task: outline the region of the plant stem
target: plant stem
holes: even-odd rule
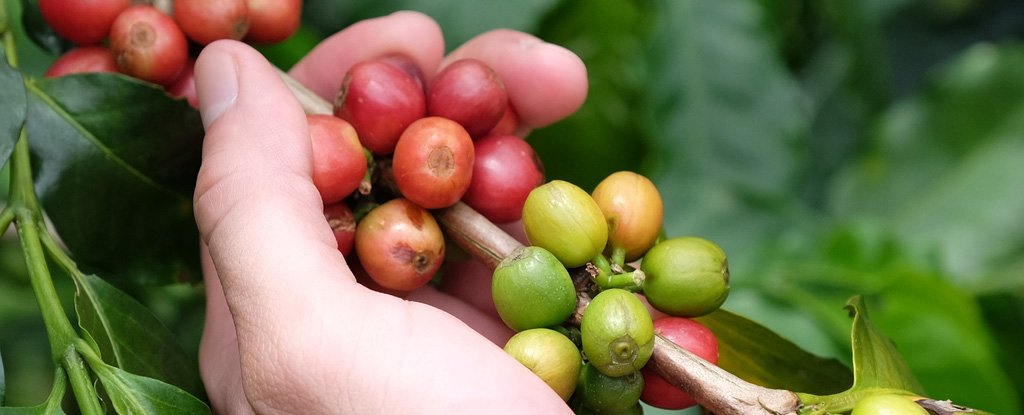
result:
[[[509,235],[466,204],[459,202],[453,206],[435,211],[435,216],[447,235],[466,251],[492,269],[496,268],[501,261],[523,246],[519,241]]]

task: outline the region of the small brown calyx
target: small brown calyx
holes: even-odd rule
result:
[[[435,177],[450,177],[455,169],[455,163],[454,156],[451,149],[447,146],[433,148],[427,158],[427,166]]]
[[[154,28],[149,23],[143,22],[138,22],[131,25],[130,30],[130,43],[133,47],[142,48],[147,48],[153,45],[156,41],[156,34]]]

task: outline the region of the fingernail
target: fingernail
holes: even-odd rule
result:
[[[228,109],[234,105],[238,94],[238,86],[237,65],[235,59],[231,54],[218,50],[211,50],[210,53],[201,55],[195,67],[195,79],[200,110],[204,128],[208,128]]]

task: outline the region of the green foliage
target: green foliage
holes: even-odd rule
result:
[[[30,97],[28,131],[35,162],[37,193],[55,227],[82,267],[120,280],[152,284],[198,279],[198,253],[195,246],[198,236],[191,209],[191,197],[198,169],[202,135],[202,127],[198,114],[183,101],[172,99],[159,88],[121,75],[85,74],[42,80],[33,79],[27,83]]]
[[[0,114],[0,164],[4,164],[10,156],[19,135],[26,116],[26,94],[21,74],[9,65],[6,53],[0,50],[0,102],[5,103],[5,109]]]
[[[210,414],[210,409],[206,404],[184,391],[172,385],[154,379],[136,375],[123,370],[117,367],[105,364],[99,357],[87,352],[84,356],[104,387],[116,412],[120,414],[142,415],[157,414],[179,414],[183,415],[200,414]]]

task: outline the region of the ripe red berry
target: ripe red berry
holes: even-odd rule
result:
[[[499,122],[507,108],[508,100],[504,85],[496,73],[483,62],[475,59],[462,59],[448,65],[435,76],[428,88],[427,99],[427,115],[441,116],[458,122],[474,137],[479,137],[487,133]]]
[[[113,22],[118,15],[132,4],[132,0],[39,0],[39,9],[45,21],[60,36],[78,45],[92,45],[99,44],[108,36]]]
[[[115,55],[118,68],[123,73],[148,81],[163,85],[167,85],[176,80],[188,60],[188,44],[186,38],[172,18],[164,14],[152,6],[136,5],[127,9],[116,18],[111,28],[110,39],[110,46]]]
[[[461,199],[470,184],[473,170],[474,158],[473,142],[467,132],[458,124],[453,121],[439,117],[426,117],[412,123],[401,136],[395,149],[393,157],[393,169],[396,185],[404,197],[427,209],[443,208],[454,204]]]
[[[520,121],[517,113],[511,103],[509,101],[505,112],[498,122],[485,136],[496,135],[515,135],[521,131],[519,131],[520,125]]]
[[[363,145],[375,154],[384,155],[392,153],[400,135],[412,122],[424,117],[426,110],[423,90],[408,72],[392,64],[382,60],[369,60],[354,64],[346,74],[334,103],[335,115],[350,122],[355,128]]]
[[[44,75],[46,77],[56,77],[78,73],[107,72],[118,72],[113,53],[109,49],[99,46],[82,46],[70,50],[66,52],[53,63],[47,70]]]
[[[693,320],[680,317],[663,317],[654,320],[654,331],[681,347],[712,363],[717,365],[719,354],[717,340],[712,331],[705,326]],[[665,409],[680,409],[687,408],[696,404],[692,397],[668,382],[649,367],[645,367],[642,371],[645,386],[641,396],[642,401],[652,406]]]
[[[387,289],[405,291],[411,291],[422,286],[431,279],[439,268],[444,258],[445,244],[439,225],[427,210],[403,198],[398,198],[387,202],[373,209],[359,221],[356,232],[355,249],[361,265],[370,277],[381,286]]]
[[[194,79],[194,69],[195,59],[189,58],[185,66],[179,75],[177,80],[167,87],[167,92],[173,97],[186,99],[190,106],[197,109],[199,108],[197,91],[196,91]]]
[[[340,201],[358,188],[367,170],[367,161],[354,128],[348,122],[330,115],[306,115],[311,141],[313,159],[312,172],[312,180],[320,192],[323,203],[328,204]]]
[[[351,211],[344,202],[338,202],[336,203],[328,204],[324,206],[324,216],[332,230],[338,246],[338,250],[347,258],[350,254],[354,244],[357,224]]]
[[[174,19],[188,38],[200,44],[204,45],[220,39],[241,39],[245,36],[249,29],[248,9],[245,0],[176,0],[174,4]]]
[[[471,183],[462,200],[493,222],[498,223],[512,222],[521,218],[524,205],[529,192],[544,182],[544,170],[541,162],[531,146],[522,138],[511,135],[494,135],[479,139],[474,142],[475,158]]]
[[[290,37],[298,29],[301,20],[302,0],[247,0],[249,16],[249,29],[245,40],[257,43],[275,43],[283,41]]]

